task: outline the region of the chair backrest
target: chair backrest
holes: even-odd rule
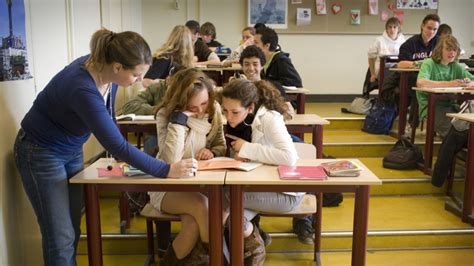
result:
[[[299,158],[302,159],[315,159],[316,157],[316,147],[313,145],[308,143],[304,143],[296,142],[294,144]]]

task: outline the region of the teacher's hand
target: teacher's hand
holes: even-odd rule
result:
[[[167,177],[172,178],[188,177],[190,176],[195,172],[197,171],[198,164],[196,160],[191,158],[189,159],[185,159],[177,162],[170,165],[170,170]]]

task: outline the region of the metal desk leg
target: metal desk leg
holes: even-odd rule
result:
[[[210,261],[210,265],[214,266],[218,266],[223,265],[222,240],[223,238],[223,226],[222,203],[222,186],[218,185],[210,185],[209,188],[209,231]]]
[[[323,129],[322,125],[315,125],[313,128],[313,137],[312,135],[313,141],[313,145],[315,145],[317,150],[316,151],[317,155],[316,158],[320,159],[323,158]]]
[[[355,196],[354,221],[353,230],[352,255],[352,266],[361,266],[365,265],[366,257],[367,242],[368,222],[369,195],[369,186],[360,186],[356,189]]]
[[[436,101],[434,95],[430,93],[428,96],[427,117],[426,137],[425,142],[425,150],[424,171],[425,173],[429,173],[431,169],[432,164],[433,146],[434,133],[435,115],[435,105]]]
[[[305,112],[305,100],[306,96],[305,93],[301,93],[297,94],[297,102],[298,104],[297,109],[297,113],[300,114],[304,114]]]
[[[230,224],[231,250],[230,254],[231,260],[231,265],[243,265],[243,249],[244,245],[243,240],[243,194],[241,185],[230,185],[230,195],[231,199],[230,212],[231,219]]]
[[[462,221],[471,223],[474,226],[473,206],[474,176],[474,151],[473,147],[474,143],[474,123],[470,123],[469,130],[469,134],[468,147],[468,153],[466,163],[466,175],[465,180],[464,201],[463,206]]]
[[[407,73],[401,71],[400,76],[400,81],[399,85],[400,91],[399,110],[398,131],[398,139],[401,139],[402,137],[405,133],[406,120],[408,104],[408,84]]]
[[[96,185],[90,184],[84,184],[85,192],[86,221],[87,235],[88,251],[89,265],[96,266],[103,266],[102,255],[101,230],[100,225],[100,210],[99,205],[98,190]]]

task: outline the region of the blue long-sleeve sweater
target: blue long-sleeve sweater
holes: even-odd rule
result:
[[[38,95],[31,108],[20,124],[30,140],[41,146],[59,153],[68,153],[80,151],[92,132],[103,147],[116,157],[151,175],[159,177],[166,177],[170,169],[169,165],[142,152],[125,140],[117,127],[113,118],[113,104],[106,102],[98,90],[92,77],[84,67],[84,63],[89,56],[84,56],[77,59],[57,74]],[[117,90],[116,86],[112,86],[110,99],[114,102]]]

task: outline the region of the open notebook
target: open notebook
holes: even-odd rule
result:
[[[262,163],[256,162],[244,162],[236,160],[232,158],[226,157],[217,157],[210,160],[200,161],[198,161],[198,170],[200,171],[205,170],[228,169],[235,169],[245,171],[250,171],[262,165]]]
[[[116,116],[116,120],[119,121],[151,121],[155,120],[155,119],[153,115],[139,115],[131,114],[128,114],[124,115]]]

